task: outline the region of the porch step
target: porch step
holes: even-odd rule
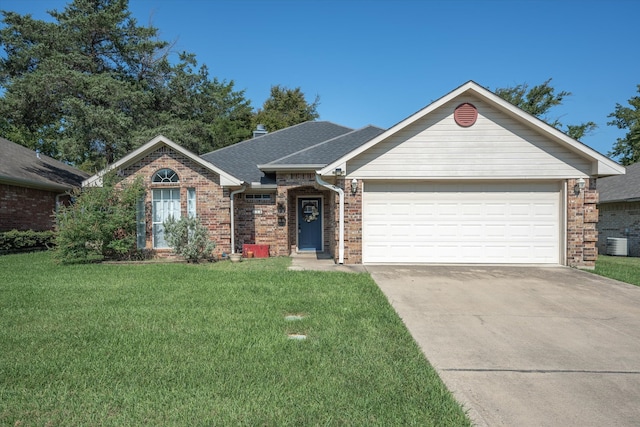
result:
[[[290,257],[295,258],[314,259],[331,260],[333,259],[330,254],[322,252],[312,251],[292,251]]]

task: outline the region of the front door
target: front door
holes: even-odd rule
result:
[[[318,197],[302,197],[298,199],[298,250],[305,251],[322,251],[322,199]]]

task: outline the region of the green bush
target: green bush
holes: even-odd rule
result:
[[[61,207],[56,215],[57,230],[55,258],[62,263],[83,263],[109,259],[138,259],[139,255],[136,246],[136,201],[145,194],[141,176],[132,183],[119,183],[115,174],[109,173],[103,177],[103,187],[91,187],[76,191],[72,195],[76,201],[70,206]]]
[[[197,263],[199,260],[211,258],[212,252],[215,247],[215,243],[209,239],[208,231],[198,218],[184,217],[177,220],[171,217],[163,223],[167,242],[175,253],[183,257],[189,262]]]
[[[10,252],[37,249],[48,248],[53,245],[54,236],[54,232],[50,230],[44,231],[40,231],[28,230],[24,231],[14,230],[0,233],[0,250]]]

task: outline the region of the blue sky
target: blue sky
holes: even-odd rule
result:
[[[491,89],[527,83],[533,86],[551,78],[555,89],[573,92],[563,105],[553,110],[551,116],[566,124],[594,121],[600,127],[582,141],[605,155],[624,132],[606,124],[617,103],[626,105],[628,99],[636,95],[640,77],[640,56],[637,52],[637,31],[640,3],[635,0],[423,0],[281,0],[130,0],[129,7],[139,24],[157,26],[162,40],[175,41],[174,50],[194,52],[200,64],[207,64],[212,76],[235,83],[237,89],[243,89],[254,107],[260,107],[274,84],[301,88],[309,101],[320,95],[319,118],[356,128],[371,124],[386,128],[400,121],[469,80]],[[47,10],[65,8],[65,0],[0,0],[0,8],[45,19]]]

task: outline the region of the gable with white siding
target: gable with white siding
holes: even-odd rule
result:
[[[449,101],[427,115],[392,134],[372,147],[348,161],[347,166],[350,175],[358,178],[411,179],[558,179],[591,175],[592,162],[583,155],[569,149],[531,125],[506,114],[479,97],[465,95]],[[469,127],[459,126],[454,119],[454,109],[464,101],[473,104],[478,110],[477,122]]]

